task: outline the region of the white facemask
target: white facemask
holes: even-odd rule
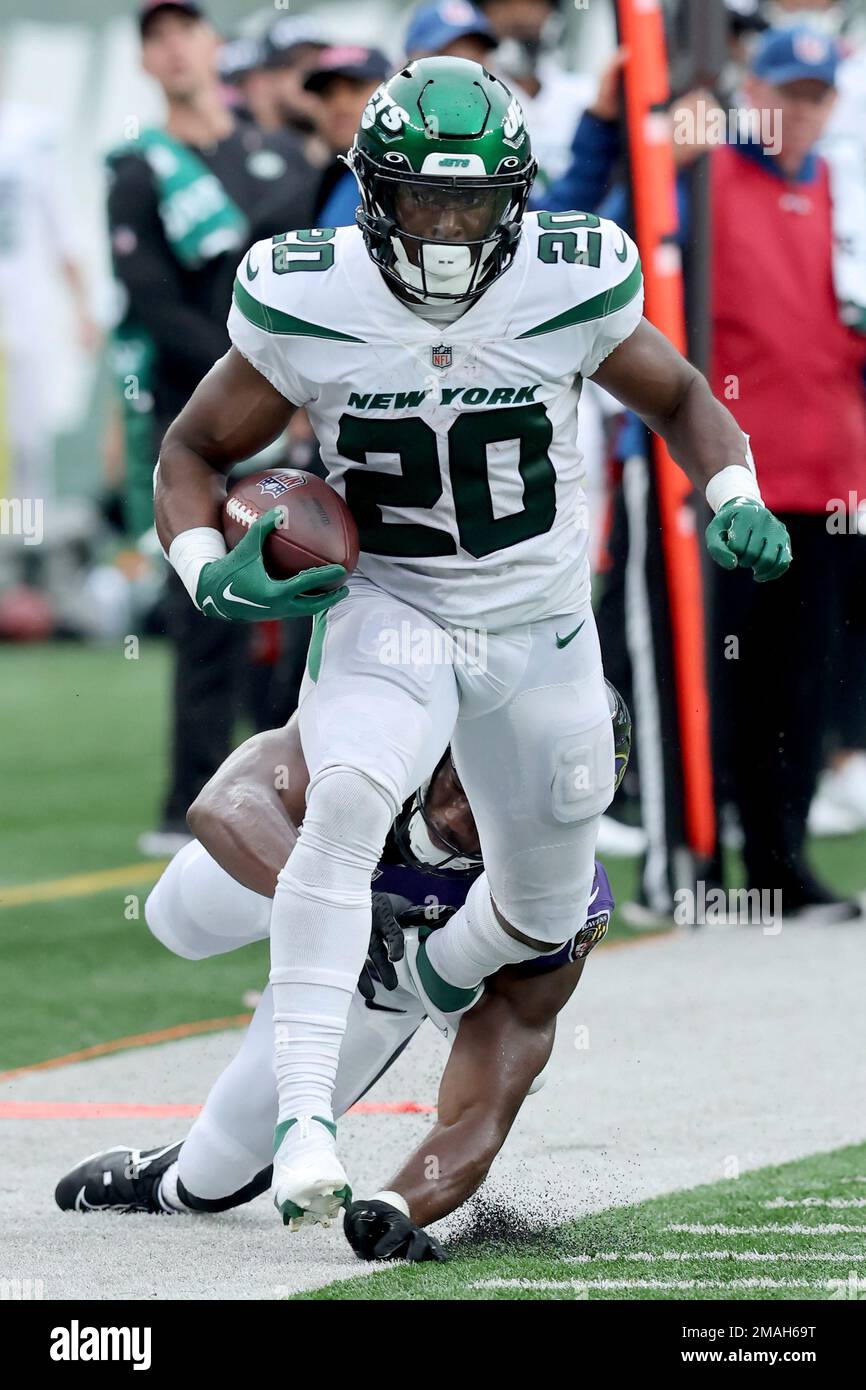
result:
[[[421,250],[428,294],[460,295],[466,292],[471,282],[474,268],[471,249],[458,243],[425,243]],[[402,242],[397,235],[390,239],[399,273],[404,282],[422,298],[424,297],[424,279],[420,268],[410,262]],[[494,250],[492,243],[481,250],[481,261],[482,267]]]
[[[418,791],[416,801],[416,808],[408,821],[408,839],[411,850],[417,860],[421,863],[436,867],[448,861],[447,866],[448,870],[462,871],[477,867],[477,862],[463,857],[455,857],[452,851],[438,846],[433,842],[423,816],[418,808],[424,801],[430,784],[428,780]]]

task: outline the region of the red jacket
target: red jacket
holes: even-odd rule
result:
[[[862,374],[866,358],[866,340],[840,322],[832,278],[831,205],[827,167],[817,159],[812,180],[788,180],[735,147],[722,147],[712,154],[712,312],[713,346],[710,379],[714,393],[727,405],[750,437],[763,499],[775,511],[824,513],[831,498],[847,499],[851,490],[866,499],[866,394]]]

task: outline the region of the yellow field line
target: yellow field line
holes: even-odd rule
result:
[[[93,1045],[61,1056],[22,1066],[0,1073],[0,1083],[25,1074],[57,1068],[73,1063],[106,1055],[130,1048],[151,1045],[224,1029],[245,1027],[251,1020],[252,1014],[245,1013],[236,1015],[176,1025]]]
[[[16,1077],[34,1072],[56,1068],[135,1047],[152,1045],[218,1030],[244,1027],[251,1021],[252,1013],[245,1013],[231,1016],[171,1026],[94,1045],[36,1063],[28,1064],[0,1073],[0,1082],[8,1081]],[[607,951],[656,944],[668,933],[660,931],[649,933],[645,936],[602,944],[599,948]]]
[[[89,896],[112,888],[135,884],[153,884],[163,871],[169,860],[159,860],[140,863],[123,867],[72,875],[65,878],[34,883],[0,887],[0,909],[35,903],[69,898]]]

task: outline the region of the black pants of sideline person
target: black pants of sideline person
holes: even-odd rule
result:
[[[845,644],[848,637],[851,587],[862,570],[866,537],[829,533],[826,514],[780,514],[791,535],[793,562],[786,576],[758,585],[747,571],[726,572],[712,566],[710,660],[717,787],[727,786],[737,807],[745,836],[743,854],[749,888],[780,889],[789,908],[810,897],[802,891],[810,876],[804,855],[807,814],[823,759],[825,735],[841,694],[849,702],[859,697],[847,685],[857,676],[845,666]]]
[[[190,805],[229,753],[244,691],[249,634],[248,625],[204,617],[193,604],[173,569],[168,575],[165,607],[167,631],[174,650],[173,706],[171,740],[170,784],[164,807],[164,825],[181,828]]]

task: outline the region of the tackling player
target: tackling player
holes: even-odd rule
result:
[[[318,612],[317,680],[300,701],[299,728],[310,779],[303,828],[277,883],[270,925],[278,1110],[272,1192],[285,1221],[310,1210],[327,1216],[351,1199],[348,1177],[337,1155],[331,1102],[343,1034],[370,933],[370,882],[390,825],[409,793],[431,775],[448,743],[477,824],[486,870],[471,885],[465,904],[429,942],[427,958],[442,980],[465,991],[500,969],[558,949],[583,927],[592,886],[597,828],[614,790],[614,758],[599,645],[591,607],[576,412],[583,377],[598,381],[657,432],[716,513],[706,535],[711,555],[726,569],[744,565],[762,582],[782,574],[791,561],[787,531],[762,503],[746,437],[701,376],[642,316],[642,278],[636,247],[620,228],[586,213],[524,214],[536,168],[520,104],[504,84],[480,66],[454,57],[413,61],[372,94],[349,157],[361,191],[357,227],[301,231],[256,244],[239,269],[229,327],[233,347],[201,384],[164,439],[155,493],[158,534],[194,602],[210,617],[246,620]],[[219,477],[282,433],[297,406],[306,406],[332,485],[343,495],[358,524],[362,556],[346,587],[323,594],[334,566],[276,582],[263,568],[262,545],[278,516],[269,512],[228,555],[218,523]],[[441,659],[443,628],[460,648],[468,630],[484,630],[485,661],[452,664]],[[410,634],[405,659],[392,657],[393,635]]]
[[[335,1111],[342,1114],[386,1071],[428,1016],[454,1041],[439,1089],[437,1125],[379,1195],[351,1206],[344,1228],[352,1246],[363,1258],[442,1258],[439,1244],[420,1228],[458,1208],[481,1184],[527,1094],[536,1088],[552,1047],[556,1017],[574,990],[589,952],[605,935],[613,905],[605,870],[598,865],[590,916],[577,936],[551,958],[505,969],[486,982],[484,995],[441,993],[424,960],[424,932],[436,927],[460,906],[481,868],[477,829],[448,754],[428,782],[406,803],[390,832],[374,883],[374,929],[368,963],[352,1003],[335,1089]],[[174,952],[192,960],[220,954],[267,936],[273,889],[303,817],[308,778],[295,719],[285,729],[256,736],[235,752],[205,788],[189,814],[199,840],[176,855],[147,901],[146,916],[153,934]],[[82,1211],[220,1212],[248,1201],[263,1192],[271,1180],[270,1157],[276,1098],[271,1052],[272,1005],[270,988],[263,995],[239,1053],[216,1083],[186,1140],[144,1153],[119,1146],[84,1160],[59,1182],[55,1197],[61,1209]],[[629,712],[613,687],[608,687],[619,783],[627,765],[631,735]],[[438,1180],[428,1180],[430,1155],[436,1156]]]

